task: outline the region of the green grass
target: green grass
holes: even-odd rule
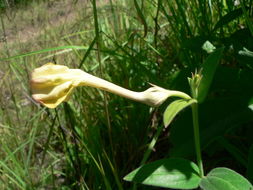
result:
[[[221,1],[175,0],[171,1],[155,0],[146,0],[126,1],[122,0],[98,1],[62,1],[33,2],[25,6],[8,8],[1,14],[2,22],[1,34],[7,34],[7,40],[2,42],[0,48],[0,88],[0,189],[83,189],[87,190],[110,189],[133,189],[133,185],[123,181],[123,177],[138,166],[141,162],[154,160],[174,154],[192,158],[190,148],[183,149],[191,133],[186,111],[171,125],[172,129],[164,129],[158,139],[156,131],[161,129],[164,106],[156,109],[87,87],[77,88],[69,101],[54,110],[43,108],[32,100],[29,84],[30,73],[35,68],[47,62],[53,62],[84,70],[127,88],[137,91],[147,89],[149,82],[167,88],[189,92],[186,78],[200,66],[208,55],[201,47],[207,39],[218,48],[224,45],[225,49],[221,65],[207,100],[200,108],[206,118],[200,122],[200,126],[208,126],[203,131],[212,129],[219,132],[212,137],[221,136],[225,139],[226,145],[204,133],[203,139],[204,151],[211,146],[212,152],[207,151],[204,158],[207,171],[215,165],[226,164],[244,174],[247,168],[238,162],[233,150],[221,152],[231,148],[241,151],[241,157],[247,158],[248,148],[252,142],[250,133],[252,122],[252,113],[247,111],[247,102],[252,96],[250,79],[252,79],[252,59],[237,54],[244,47],[252,51],[252,8],[253,4],[251,0],[239,1],[246,2],[244,6],[235,6],[233,0]],[[143,157],[151,141],[156,144],[150,156]],[[138,185],[138,189],[155,189],[155,188]],[[231,128],[222,129],[227,123],[234,124]],[[25,35],[26,31],[36,35]],[[72,48],[54,49],[65,46]],[[216,110],[219,105],[225,109]],[[74,46],[83,47],[83,49],[74,48]]]

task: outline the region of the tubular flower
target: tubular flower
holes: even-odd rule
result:
[[[161,105],[167,98],[171,96],[175,96],[180,97],[186,99],[190,99],[191,97],[184,93],[179,91],[173,91],[162,88],[154,85],[150,88],[145,91],[141,92],[136,92],[126,89],[107,81],[89,74],[79,69],[70,69],[66,66],[51,64],[53,63],[48,63],[36,69],[32,72],[31,79],[31,83],[32,95],[33,99],[40,103],[49,108],[54,108],[63,102],[68,100],[70,95],[75,87],[80,86],[88,86],[98,88],[118,95],[136,101],[155,107]]]

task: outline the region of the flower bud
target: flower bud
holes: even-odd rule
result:
[[[151,83],[152,87],[143,92],[141,92],[143,97],[143,101],[142,102],[153,107],[157,107],[159,106],[170,97],[173,96],[180,97],[186,99],[191,99],[191,97],[184,93],[179,91],[168,90],[152,84]]]
[[[167,90],[163,88],[154,85],[150,88],[145,91],[141,92],[136,92],[126,89],[107,81],[89,74],[79,69],[70,69],[65,66],[50,63],[36,69],[32,72],[31,81],[32,97],[38,102],[49,108],[54,108],[62,102],[67,101],[74,88],[78,86],[88,86],[98,88],[115,94],[136,101],[155,107],[161,105],[167,98],[171,96],[175,96],[180,97],[186,99],[191,99],[188,95],[182,92],[178,91]]]
[[[41,67],[36,69],[32,72],[31,81],[31,87],[33,95],[32,94],[33,99],[49,108],[54,108],[60,104],[61,102],[66,101],[73,90],[73,88],[79,84],[80,82],[79,77],[81,76],[81,72],[77,69],[69,69],[68,67],[60,65],[57,65],[50,63],[46,64]]]

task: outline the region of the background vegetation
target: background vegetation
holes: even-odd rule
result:
[[[252,183],[253,177],[253,115],[252,111],[253,97],[253,19],[253,0],[231,0],[202,1],[196,0],[136,0],[130,1],[118,0],[100,1],[72,0],[42,1],[15,1],[1,0],[0,85],[0,189],[88,189],[92,190],[105,189],[132,189],[134,185],[123,181],[123,177],[139,165],[148,146],[156,131],[163,127],[162,114],[167,103],[156,109],[87,87],[79,88],[75,91],[70,101],[53,110],[42,107],[32,100],[29,85],[30,74],[33,69],[48,62],[67,65],[73,68],[80,68],[88,72],[106,79],[124,87],[137,91],[145,90],[152,83],[166,88],[190,92],[187,79],[195,69],[199,68],[208,55],[202,48],[203,43],[208,40],[218,48],[224,46],[224,51],[206,100],[200,106],[200,121],[201,143],[204,154],[204,167],[206,171],[218,166],[225,166],[235,170],[248,178]],[[166,157],[182,157],[194,160],[194,153],[192,125],[190,110],[186,110],[178,116],[170,126],[162,131],[147,162]],[[138,189],[154,189],[156,188],[138,185]]]

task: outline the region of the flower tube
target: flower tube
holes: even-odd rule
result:
[[[167,98],[171,96],[175,96],[180,97],[186,99],[190,99],[191,97],[184,93],[179,91],[166,90],[166,89],[153,85],[152,87],[142,92],[137,92],[126,89],[107,81],[100,78],[87,73],[79,69],[70,69],[66,66],[60,65],[56,65],[52,63],[49,63],[35,69],[32,73],[31,78],[31,83],[32,95],[33,99],[40,103],[49,108],[54,108],[58,106],[61,102],[68,101],[70,95],[75,87],[80,86],[88,86],[98,88],[114,94],[146,104],[151,106],[156,107],[162,104]]]

